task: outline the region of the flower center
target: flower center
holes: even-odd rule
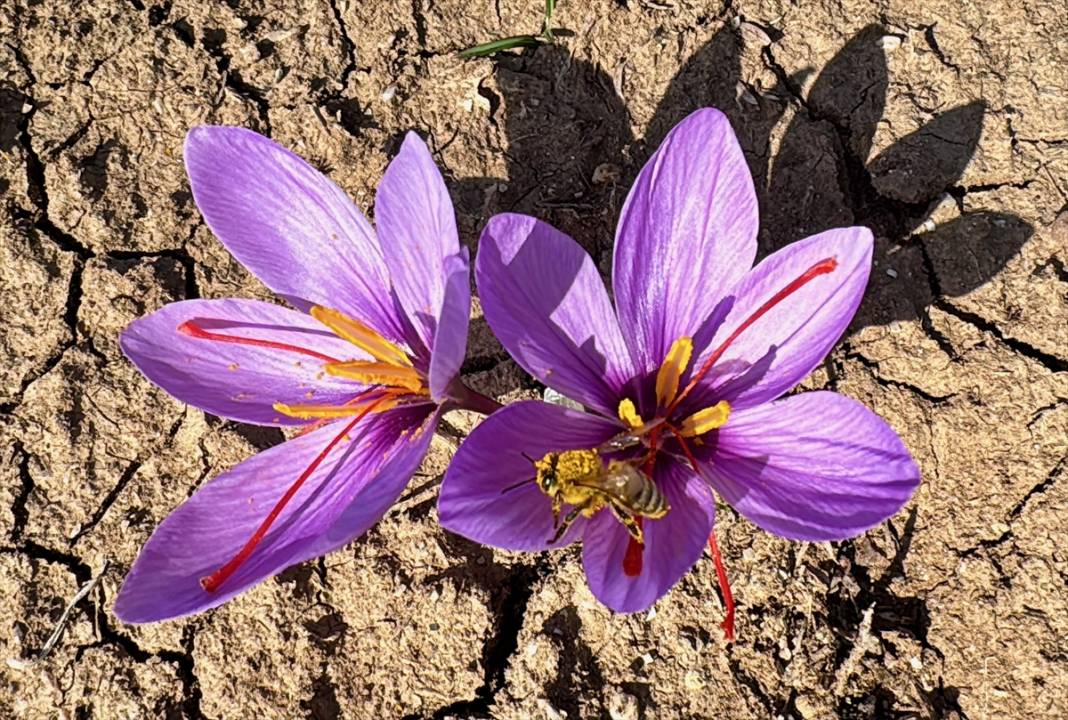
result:
[[[819,276],[833,272],[839,264],[834,256],[815,263],[777,292],[741,322],[729,336],[713,351],[680,392],[679,385],[693,355],[693,342],[691,337],[680,337],[673,343],[657,373],[655,389],[657,404],[656,416],[650,423],[642,420],[632,399],[624,398],[616,410],[620,419],[636,436],[644,438],[649,449],[642,467],[647,476],[652,477],[657,452],[665,430],[672,435],[694,471],[701,477],[705,477],[687,439],[702,445],[702,436],[727,424],[731,409],[729,403],[724,400],[696,412],[676,423],[670,419],[681,403],[698,385],[738,337],[775,306]],[[733,636],[733,601],[713,533],[709,540],[728,614],[723,626],[730,640]],[[633,578],[641,573],[643,545],[632,535],[623,560],[623,571]]]
[[[384,412],[399,405],[429,403],[429,392],[425,378],[415,367],[405,351],[366,325],[335,310],[314,305],[310,314],[337,335],[370,355],[372,360],[343,360],[297,345],[247,336],[216,332],[204,326],[212,321],[189,319],[177,327],[178,332],[191,337],[210,341],[273,349],[311,357],[322,362],[322,369],[327,374],[356,381],[369,387],[341,405],[273,403],[274,409],[286,416],[315,421],[306,427],[301,434],[309,432],[332,420],[353,417],[294,481],[241,549],[220,568],[200,581],[205,591],[214,592],[250,557],[289,502],[332,451],[362,419],[371,414]]]

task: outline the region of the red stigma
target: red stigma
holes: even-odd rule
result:
[[[714,562],[719,584],[725,607],[725,620],[720,624],[728,641],[734,641],[734,629],[735,607],[733,597],[723,562],[718,549],[714,529],[708,539],[709,548]]]
[[[716,348],[697,372],[693,375],[685,388],[675,399],[669,408],[669,414],[689,394],[711,369],[714,364],[741,334],[765,314],[783,300],[797,291],[809,282],[817,277],[834,271],[839,264],[834,256],[817,262],[779,291],[742,322],[720,346]]]
[[[718,580],[725,607],[725,620],[720,624],[728,641],[734,641],[734,624],[735,608],[733,598],[725,568],[716,541],[714,528],[708,539],[709,548],[715,565]],[[700,477],[704,478],[697,460],[684,438],[674,427],[668,426],[676,439],[694,471]]]
[[[199,339],[203,339],[236,344],[275,349],[306,355],[330,363],[339,363],[339,359],[308,349],[286,343],[211,332],[198,325],[195,320],[187,320],[177,326],[177,331],[182,334]]]
[[[633,536],[629,536],[629,540],[623,561],[623,570],[625,575],[629,577],[637,577],[642,572],[644,546],[636,540]],[[640,528],[642,525],[642,517],[635,517],[635,521]]]
[[[355,425],[374,409],[382,398],[379,398],[348,423],[325,447],[293,483],[253,534],[237,554],[215,572],[200,579],[200,583],[204,590],[210,593],[217,590],[251,555],[285,507],[305,482],[316,470],[335,446],[352,430]]]

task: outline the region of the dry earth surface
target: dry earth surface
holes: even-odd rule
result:
[[[455,52],[477,42],[539,29],[541,7],[535,0],[298,0],[199,2],[192,0],[8,0],[0,6],[0,561],[0,716],[22,718],[970,718],[1068,718],[1068,459],[1068,20],[1062,0],[791,1],[562,0],[556,44],[489,59],[461,60]],[[372,211],[375,183],[409,127],[426,137],[447,178],[467,245],[490,214],[510,209],[537,214],[578,237],[608,274],[613,226],[629,183],[668,127],[705,104],[728,112],[747,154],[762,200],[761,253],[827,227],[860,222],[878,236],[870,291],[851,330],[806,387],[830,387],[871,405],[899,430],[922,467],[924,482],[911,503],[887,524],[850,543],[796,544],[765,535],[727,509],[717,528],[739,605],[737,643],[725,643],[712,563],[706,557],[648,614],[616,617],[597,604],[584,584],[577,549],[535,556],[487,551],[438,528],[435,489],[457,439],[477,420],[456,414],[402,500],[368,536],[329,557],[293,568],[210,614],[157,626],[125,627],[110,611],[119,582],[156,524],[204,481],[283,436],[210,417],[177,403],[140,377],[118,350],[115,334],[131,320],[176,298],[269,295],[217,244],[193,205],[181,161],[182,136],[193,124],[222,123],[250,126],[299,151]],[[464,372],[472,385],[503,400],[535,396],[541,390],[517,369],[477,318]],[[79,587],[102,578],[71,613],[57,645],[41,660],[42,649]]]

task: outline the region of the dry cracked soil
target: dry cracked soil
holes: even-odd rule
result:
[[[555,43],[487,59],[461,60],[456,51],[480,41],[540,30],[541,4],[532,0],[225,0],[5,0],[0,6],[0,593],[0,716],[18,718],[969,718],[1068,718],[1068,299],[1068,14],[1062,1],[854,0],[561,0]],[[478,419],[456,413],[401,501],[366,537],[325,558],[292,568],[212,613],[172,623],[126,627],[110,612],[115,592],[140,547],[160,520],[211,476],[284,437],[211,417],[177,403],[140,377],[118,350],[116,333],[133,319],[178,298],[269,295],[214,240],[193,204],[180,157],[185,130],[203,122],[254,127],[303,154],[371,212],[376,181],[409,127],[426,137],[453,193],[463,240],[475,250],[478,229],[491,214],[510,209],[539,215],[578,238],[608,274],[613,227],[630,181],[668,128],[694,108],[723,108],[737,130],[761,195],[761,254],[827,227],[856,223],[872,227],[878,244],[870,290],[851,329],[805,387],[835,389],[873,406],[901,433],[922,467],[923,483],[908,507],[884,525],[851,542],[799,545],[768,536],[727,509],[719,514],[719,537],[739,605],[737,642],[724,642],[714,571],[706,557],[650,613],[617,617],[597,604],[585,586],[576,549],[531,556],[488,551],[437,527],[435,490],[452,451]],[[491,338],[476,305],[465,375],[473,386],[506,401],[540,393]],[[99,580],[65,617],[64,609],[90,580]]]

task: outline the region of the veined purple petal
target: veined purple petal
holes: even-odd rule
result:
[[[808,392],[733,413],[726,425],[720,428],[707,471],[719,494],[743,515],[766,531],[791,539],[821,541],[851,538],[889,518],[906,503],[921,480],[918,468],[898,435],[878,416],[856,400],[831,392]]]
[[[411,477],[418,469],[428,449],[441,417],[442,413],[439,408],[426,418],[420,426],[414,423],[410,426],[411,432],[398,441],[393,455],[379,470],[373,480],[365,483],[362,491],[351,501],[338,518],[308,552],[310,557],[326,554],[346,545],[370,529],[398,499]]]
[[[731,293],[734,297],[732,309],[717,331],[704,356],[694,362],[693,367],[699,368],[707,355],[723,342],[762,305],[819,262],[833,257],[838,265],[832,272],[815,277],[773,307],[740,334],[730,345],[703,386],[707,390],[731,382],[716,372],[717,368],[734,366],[740,368],[726,377],[745,377],[741,383],[732,382],[729,392],[723,393],[737,410],[772,400],[795,386],[820,363],[848,326],[862,299],[871,267],[872,235],[866,227],[851,227],[830,230],[794,243],[766,258],[746,276]]]
[[[673,128],[639,174],[624,205],[617,232],[613,266],[613,285],[620,322],[640,372],[653,372],[660,366],[673,342],[681,336],[696,336],[698,348],[714,328],[708,326],[718,305],[752,266],[755,257],[758,223],[757,202],[750,171],[727,118],[718,110],[707,108],[694,112]]]
[[[503,214],[492,217],[481,234],[476,263],[476,279],[485,317],[492,330],[514,359],[535,378],[565,395],[614,417],[622,386],[632,377],[630,358],[600,276],[588,254],[568,236],[531,217],[515,214]]]
[[[619,426],[597,416],[538,401],[526,401],[509,405],[493,414],[476,427],[454,456],[441,487],[438,506],[439,522],[445,528],[474,541],[504,549],[534,551],[546,550],[555,532],[551,510],[551,499],[534,485],[535,471],[528,457],[540,460],[547,452],[595,447],[619,432]],[[579,518],[554,547],[565,545],[580,536],[585,519]],[[513,490],[501,492],[522,482]]]
[[[253,131],[236,127],[202,126],[190,129],[185,142],[185,160],[193,195],[209,227],[237,260],[274,291],[304,311],[312,304],[335,308],[363,322],[395,341],[405,339],[390,292],[390,283],[379,245],[368,221],[341,189],[297,155]]]
[[[351,442],[342,444],[330,453],[288,504],[251,556],[214,593],[205,591],[199,580],[219,569],[239,551],[289,487],[344,426],[335,423],[259,453],[209,482],[163,521],[145,545],[124,582],[115,603],[115,614],[126,623],[142,623],[180,617],[212,608],[291,565],[316,556],[350,539],[371,524],[388,506],[387,497],[397,498],[408,478],[406,471],[424,455],[436,417],[425,408],[397,410],[367,417],[351,432]],[[420,432],[416,438],[404,431]]]
[[[193,337],[178,331],[179,326],[191,320],[204,329],[222,335],[257,339],[289,344],[341,360],[365,358],[356,347],[340,339],[310,316],[270,303],[239,299],[193,300],[172,303],[131,323],[120,335],[120,344],[125,354],[147,378],[179,400],[220,417],[262,425],[302,424],[306,421],[281,416],[271,405],[276,402],[291,404],[314,402],[341,405],[364,389],[356,383],[325,375],[322,371],[323,360],[286,350],[251,346]]]
[[[623,572],[623,562],[629,542],[628,532],[609,509],[603,510],[590,520],[583,535],[583,563],[591,591],[601,602],[614,611],[628,613],[645,610],[666,593],[699,559],[714,525],[715,502],[706,481],[695,475],[691,469],[663,455],[654,472],[658,488],[666,497],[671,507],[666,516],[659,520],[643,519],[645,543],[640,574],[632,578]]]
[[[446,397],[450,383],[458,376],[465,356],[471,305],[469,255],[467,248],[463,248],[460,252],[445,258],[443,265],[445,281],[445,289],[434,337],[428,376],[431,397],[440,404]]]
[[[459,243],[452,203],[440,173],[423,141],[413,132],[408,132],[397,155],[388,166],[377,189],[375,204],[375,218],[383,254],[398,298],[424,345],[429,349],[435,340],[435,330],[446,292],[446,280],[442,270],[445,259],[459,253]]]

